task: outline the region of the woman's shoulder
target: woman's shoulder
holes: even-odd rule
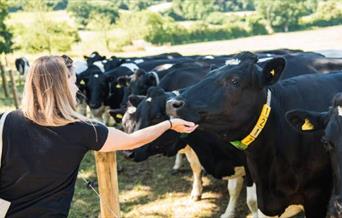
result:
[[[16,109],[18,110],[8,111],[0,112],[0,118],[2,118],[2,116],[6,113],[8,113],[7,117],[8,116],[15,117],[23,117],[23,114],[21,110],[20,109]]]

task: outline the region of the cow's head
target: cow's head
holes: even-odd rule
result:
[[[129,85],[129,89],[131,93],[131,94],[142,95],[146,95],[148,88],[152,86],[156,86],[157,84],[156,78],[154,74],[149,72],[146,72],[140,69],[138,70],[136,70],[130,81]]]
[[[101,71],[98,67],[92,65],[84,72],[78,75],[77,76],[77,83],[79,86],[80,90],[83,90],[86,96],[87,102],[87,103],[91,109],[97,109],[102,106],[102,104],[109,94],[110,77],[106,74]]]
[[[341,217],[342,215],[342,144],[342,93],[339,93],[334,96],[332,106],[328,112],[316,112],[301,110],[293,110],[286,113],[286,118],[290,125],[298,131],[304,134],[316,131],[324,131],[324,136],[322,137],[322,141],[325,146],[325,148],[329,151],[334,178],[334,190],[330,202],[329,209],[327,217]]]
[[[106,59],[106,56],[102,56],[96,51],[93,52],[88,56],[85,55],[84,57],[88,65],[89,66],[93,64],[94,62],[104,60]]]
[[[171,94],[166,92],[162,89],[158,87],[151,87],[148,91],[147,96],[143,97],[134,95],[129,96],[129,105],[128,109],[125,114],[123,120],[123,126],[125,131],[130,132],[136,131],[143,128],[153,125],[165,120],[169,119],[165,112],[165,104],[167,100]],[[147,159],[149,156],[157,154],[164,154],[170,156],[175,155],[177,151],[172,151],[169,149],[174,149],[173,145],[175,144],[179,134],[173,131],[168,131],[160,137],[154,141],[140,148],[133,150],[131,157],[136,161],[141,161]]]
[[[246,129],[246,126],[252,128],[251,123],[254,125],[260,113],[262,106],[266,103],[267,95],[267,87],[277,82],[285,65],[285,60],[282,58],[275,58],[269,61],[261,69],[256,63],[258,58],[256,57],[243,58],[239,64],[234,66],[224,66],[213,71],[202,81],[188,88],[179,96],[167,102],[167,113],[200,124],[199,127],[225,135],[225,139],[232,140],[243,137],[247,132],[240,131]]]

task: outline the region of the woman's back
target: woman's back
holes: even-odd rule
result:
[[[85,153],[89,150],[99,150],[105,142],[109,130],[104,126],[100,124],[91,125],[83,122],[76,122],[64,126],[54,127],[47,127],[36,124],[24,117],[22,111],[18,110],[9,114],[6,119],[3,135],[3,143],[2,166],[0,172],[0,197],[10,201],[11,205],[7,215],[11,217],[49,217],[66,217],[68,213],[74,190],[74,186],[78,171],[79,165]]]

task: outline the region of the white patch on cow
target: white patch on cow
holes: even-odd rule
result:
[[[92,64],[96,66],[100,69],[100,70],[103,74],[105,72],[104,65],[102,62],[103,61],[97,61]]]
[[[92,58],[96,56],[95,55],[97,54],[93,53],[88,57]]]
[[[247,186],[246,202],[248,207],[251,212],[253,216],[251,217],[258,217],[258,212],[257,199],[256,186],[254,182],[252,186]]]
[[[238,59],[229,59],[225,61],[225,65],[238,65],[241,61]]]
[[[172,169],[179,169],[181,165],[181,163],[182,158],[181,153],[185,154],[192,170],[193,174],[193,184],[191,194],[191,198],[196,201],[200,200],[202,193],[203,189],[202,182],[202,167],[198,158],[196,154],[193,150],[189,145],[187,145],[177,153],[177,156],[176,161],[175,165]],[[181,161],[178,164],[177,161],[177,160]]]
[[[143,63],[145,61],[142,59],[137,59],[133,61],[137,64]]]
[[[139,69],[139,67],[134,63],[125,63],[120,66],[128,68],[131,72],[133,72]]]
[[[158,74],[154,71],[152,71],[148,72],[154,76],[156,81],[156,85],[159,85],[160,81]]]
[[[155,71],[161,71],[170,69],[174,64],[163,64],[161,65],[160,65],[154,68]]]
[[[94,74],[94,78],[99,78],[99,74]]]
[[[243,177],[235,177],[237,178],[230,179],[227,186],[229,194],[229,202],[226,209],[225,213],[221,215],[221,218],[227,218],[236,217],[237,214],[235,212],[238,200],[241,190],[243,186]]]
[[[24,67],[23,71],[24,75],[26,75],[28,71],[30,66],[29,63],[28,59],[25,57],[22,58],[24,62]]]
[[[176,96],[179,96],[180,94],[181,93],[177,90],[171,92]]]
[[[264,58],[258,59],[257,63],[260,63],[273,59],[273,57],[268,57]]]
[[[77,60],[73,62],[73,66],[74,72],[78,75],[87,70],[88,68],[87,62],[82,60]]]
[[[129,106],[127,109],[127,113],[132,114],[134,114],[136,112],[137,108],[133,106]]]
[[[341,116],[342,116],[342,110],[341,106],[339,106],[337,107],[338,111],[338,115]]]
[[[146,99],[146,102],[152,102],[152,98],[150,97]]]
[[[102,63],[104,63],[104,64],[108,62],[107,60],[103,60]]]
[[[234,167],[234,174],[230,176],[225,177],[222,179],[227,179],[225,180],[232,179],[237,177],[241,177],[245,175],[245,168],[242,166],[237,166],[239,167]]]
[[[174,59],[174,57],[170,55],[169,56],[168,54],[167,59]]]
[[[299,205],[291,205],[287,207],[283,214],[281,214],[280,218],[283,218],[292,217],[301,212],[305,210],[304,209],[303,206],[298,204]]]
[[[208,55],[203,58],[205,59],[214,59],[214,56]]]

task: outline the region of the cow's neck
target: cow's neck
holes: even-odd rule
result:
[[[239,140],[231,141],[232,144],[239,149],[244,150],[246,150],[249,146],[251,144],[256,140],[263,130],[268,120],[271,110],[271,92],[268,88],[266,96],[266,101],[263,105],[256,122],[251,123],[255,123],[253,128],[251,130],[247,136],[246,136],[241,140]]]
[[[257,201],[261,208],[268,208],[265,210],[276,211],[281,211],[286,208],[288,204],[286,194],[291,195],[296,187],[296,179],[292,172],[287,167],[287,162],[286,157],[282,156],[277,148],[277,143],[281,143],[278,140],[280,136],[278,134],[282,127],[282,115],[284,114],[279,113],[278,101],[273,96],[271,104],[271,111],[266,124],[262,131],[258,136],[256,140],[252,142],[245,152],[247,157],[247,162],[250,169],[253,180],[256,184],[258,194],[263,198]],[[277,184],[284,179],[283,178],[287,179],[292,177],[291,181],[285,181],[288,183],[283,187],[279,187]],[[298,196],[293,196],[295,201],[301,198]]]

